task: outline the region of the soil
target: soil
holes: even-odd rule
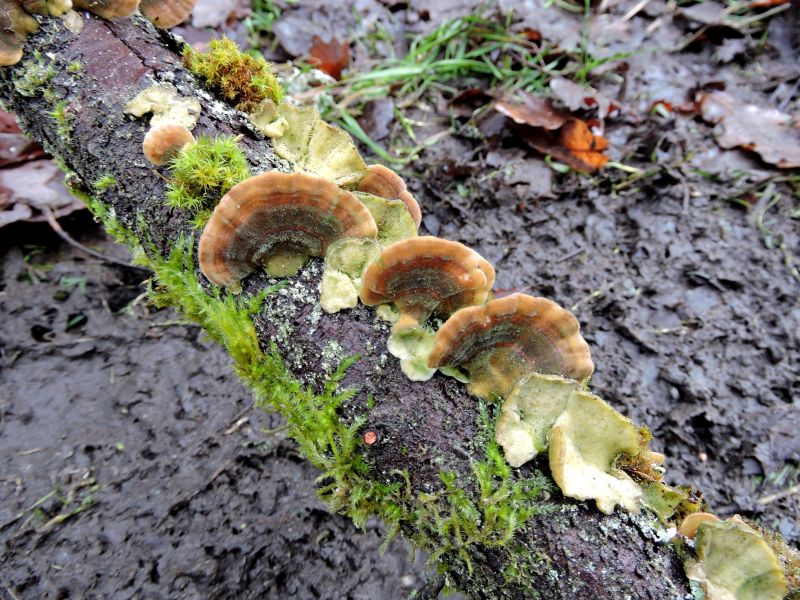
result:
[[[738,149],[721,150],[714,141],[712,127],[693,115],[659,115],[640,110],[656,99],[687,102],[693,89],[721,82],[742,100],[766,105],[784,82],[793,83],[800,73],[787,71],[797,56],[796,7],[768,29],[774,47],[764,54],[720,62],[715,57],[733,37],[717,30],[704,45],[691,45],[656,62],[637,54],[629,59],[626,89],[613,82],[600,90],[617,99],[625,96],[629,110],[605,124],[614,160],[649,172],[646,177],[611,168],[593,176],[554,172],[503,123],[491,117],[480,122],[485,138],[452,134],[427,150],[409,173],[409,185],[423,208],[425,232],[469,244],[497,266],[499,294],[520,291],[550,297],[577,314],[597,365],[591,389],[654,432],[654,448],[667,454],[668,481],[700,488],[715,513],[745,515],[778,530],[795,545],[800,539],[800,408],[800,282],[796,267],[800,252],[796,171],[781,171]],[[424,557],[410,558],[406,544],[395,539],[381,556],[382,528],[376,523],[359,533],[347,519],[329,514],[313,493],[315,474],[280,432],[280,419],[253,409],[249,393],[236,381],[226,355],[170,310],[156,310],[143,299],[145,273],[92,259],[56,238],[44,224],[5,227],[0,245],[0,306],[6,317],[0,336],[0,585],[8,598],[157,597],[184,598],[398,598],[425,582]],[[80,241],[109,256],[126,257],[84,214],[61,221]],[[424,28],[455,14],[431,11]],[[443,130],[433,121],[420,138]],[[783,110],[799,108],[790,95]],[[647,41],[656,48],[672,36]]]

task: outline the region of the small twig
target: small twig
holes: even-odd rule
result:
[[[585,248],[581,246],[570,252],[554,260],[553,263],[559,263],[567,261],[581,254],[585,251]]]
[[[771,503],[777,500],[796,494],[800,494],[800,484],[798,484],[780,492],[759,498],[756,503],[760,505],[766,505]]]
[[[83,252],[104,262],[111,263],[127,268],[142,270],[146,270],[141,267],[106,256],[87,247],[77,241],[64,231],[58,222],[50,207],[44,206],[42,211],[49,225],[58,236],[62,238],[65,242],[69,243]]]

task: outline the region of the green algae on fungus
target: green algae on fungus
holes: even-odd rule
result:
[[[166,123],[173,123],[181,125],[190,130],[194,128],[201,113],[201,104],[196,98],[183,98],[172,84],[166,83],[159,83],[151,86],[139,92],[135,97],[125,104],[123,112],[136,117],[142,117],[150,112],[152,115],[150,122],[151,127]]]
[[[278,114],[286,123],[283,134],[273,139],[275,153],[291,163],[296,171],[305,172],[334,181],[338,186],[353,186],[367,174],[367,167],[349,134],[343,130],[324,121],[313,107],[308,106],[302,107],[286,102],[277,105]]]
[[[251,172],[246,157],[239,147],[237,138],[233,136],[220,136],[216,137],[200,136],[195,142],[184,147],[168,164],[172,175],[165,195],[167,206],[196,212],[213,208],[219,199],[235,185],[251,176]]]
[[[238,109],[244,112],[254,111],[262,101],[269,100],[279,103],[284,95],[282,87],[271,70],[270,66],[261,56],[255,57],[241,52],[235,42],[225,38],[210,41],[206,52],[199,52],[187,45],[183,55],[184,63],[189,70],[206,81],[210,87]]]
[[[387,348],[390,354],[400,359],[401,370],[411,381],[426,381],[432,378],[437,370],[427,367],[427,361],[434,344],[435,333],[425,326],[416,326],[411,328],[393,331],[387,342]]]
[[[378,227],[378,240],[380,244],[386,246],[400,240],[409,238],[417,235],[417,226],[405,203],[401,200],[386,199],[369,193],[354,191],[353,194],[365,205],[372,215]]]
[[[520,380],[503,405],[502,415],[497,424],[496,440],[503,447],[506,459],[513,466],[518,467],[535,457],[537,453],[549,450],[549,462],[554,479],[564,495],[581,500],[594,499],[600,511],[610,515],[617,503],[630,512],[638,512],[643,494],[641,487],[627,475],[616,467],[617,458],[623,453],[634,454],[639,451],[639,432],[632,422],[598,397],[578,388],[576,382],[553,375],[533,373]]]
[[[24,8],[28,13],[56,17],[63,15],[72,8],[72,4],[71,0],[22,0],[22,4]]]
[[[320,285],[320,305],[325,312],[334,313],[344,309],[357,307],[358,301],[358,291],[364,271],[370,263],[377,259],[381,249],[377,241],[370,238],[344,238],[333,243],[328,249],[325,259],[325,268]]]
[[[780,600],[788,594],[789,590],[782,565],[762,534],[736,516],[726,521],[705,521],[699,525],[695,538],[695,549],[696,559],[689,559],[685,566],[688,579],[700,582],[708,600]]]
[[[272,277],[294,276],[310,256],[323,257],[333,242],[345,237],[374,238],[377,232],[375,223],[367,209],[351,194],[327,180],[302,173],[286,173],[271,171],[248,179],[233,187],[221,200],[204,230],[199,244],[199,264],[204,274],[212,283],[238,290],[240,280],[262,265]]]

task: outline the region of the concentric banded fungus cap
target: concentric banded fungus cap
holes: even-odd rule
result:
[[[196,3],[196,0],[141,0],[140,10],[145,17],[153,23],[156,27],[168,29],[173,27],[185,21],[191,13]]]
[[[425,322],[432,314],[447,315],[462,307],[485,302],[495,279],[494,268],[480,255],[462,244],[429,236],[404,239],[390,245],[383,250],[378,260],[369,266],[364,275],[360,296],[362,303],[369,306],[392,302],[401,314],[394,327],[396,332]]]
[[[73,0],[73,7],[87,10],[105,19],[109,20],[123,18],[131,16],[138,8],[140,0]]]
[[[382,165],[370,165],[367,169],[367,175],[357,184],[356,191],[368,193],[386,199],[398,199],[403,201],[412,217],[416,226],[419,227],[421,220],[421,211],[417,202],[408,190],[404,181],[393,171]]]
[[[194,142],[194,136],[186,127],[175,123],[163,123],[150,129],[143,140],[143,152],[148,161],[156,165],[163,165],[176,156],[185,146]]]
[[[530,371],[561,376],[580,381],[587,379],[594,370],[588,345],[580,334],[580,325],[573,315],[552,301],[523,294],[514,294],[491,302],[486,305],[462,309],[451,316],[437,332],[435,345],[428,362],[429,367],[462,367],[469,372],[469,391],[475,395],[488,400],[494,395],[505,396],[519,378]]]
[[[4,1],[0,7],[0,66],[12,66],[21,60],[23,53],[23,48],[28,35],[38,31],[38,21],[23,10],[22,5],[16,0]]]
[[[234,186],[220,201],[202,234],[199,247],[200,267],[207,278],[215,284],[235,287],[241,279],[263,264],[272,276],[286,276],[295,274],[309,256],[324,256],[329,245],[342,237],[375,237],[377,232],[375,223],[367,209],[349,192],[339,189],[334,183],[308,174],[269,172],[249,178]]]

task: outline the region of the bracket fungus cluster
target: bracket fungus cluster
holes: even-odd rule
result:
[[[89,11],[104,19],[112,20],[130,17],[140,8],[143,15],[157,27],[170,28],[184,21],[191,13],[197,0],[3,0],[0,4],[0,67],[17,64],[22,58],[24,45],[29,35],[36,33],[40,26],[35,16],[45,16],[58,17],[69,14],[72,9]]]
[[[207,278],[215,284],[239,290],[239,281],[261,265],[273,276],[287,276],[296,274],[309,256],[324,257],[330,244],[344,237],[373,238],[377,235],[377,227],[369,212],[353,195],[329,181],[303,173],[284,173],[273,171],[252,177],[234,186],[219,202],[201,236],[199,248],[199,261],[201,269]]]
[[[411,379],[423,381],[431,378],[436,371],[428,363],[428,356],[433,347],[433,333],[424,326],[431,316],[446,318],[460,308],[486,302],[495,279],[494,268],[480,255],[462,244],[429,236],[422,236],[400,240],[386,247],[377,260],[368,267],[364,275],[360,296],[361,302],[368,306],[391,303],[399,313],[394,322],[388,348],[391,354],[401,359],[401,368]]]
[[[723,521],[715,517],[698,519],[692,524],[695,558],[686,562],[686,574],[690,579],[699,583],[707,600],[782,600],[789,592],[785,567],[763,534],[737,515]],[[784,547],[785,551],[796,555],[790,548]]]

